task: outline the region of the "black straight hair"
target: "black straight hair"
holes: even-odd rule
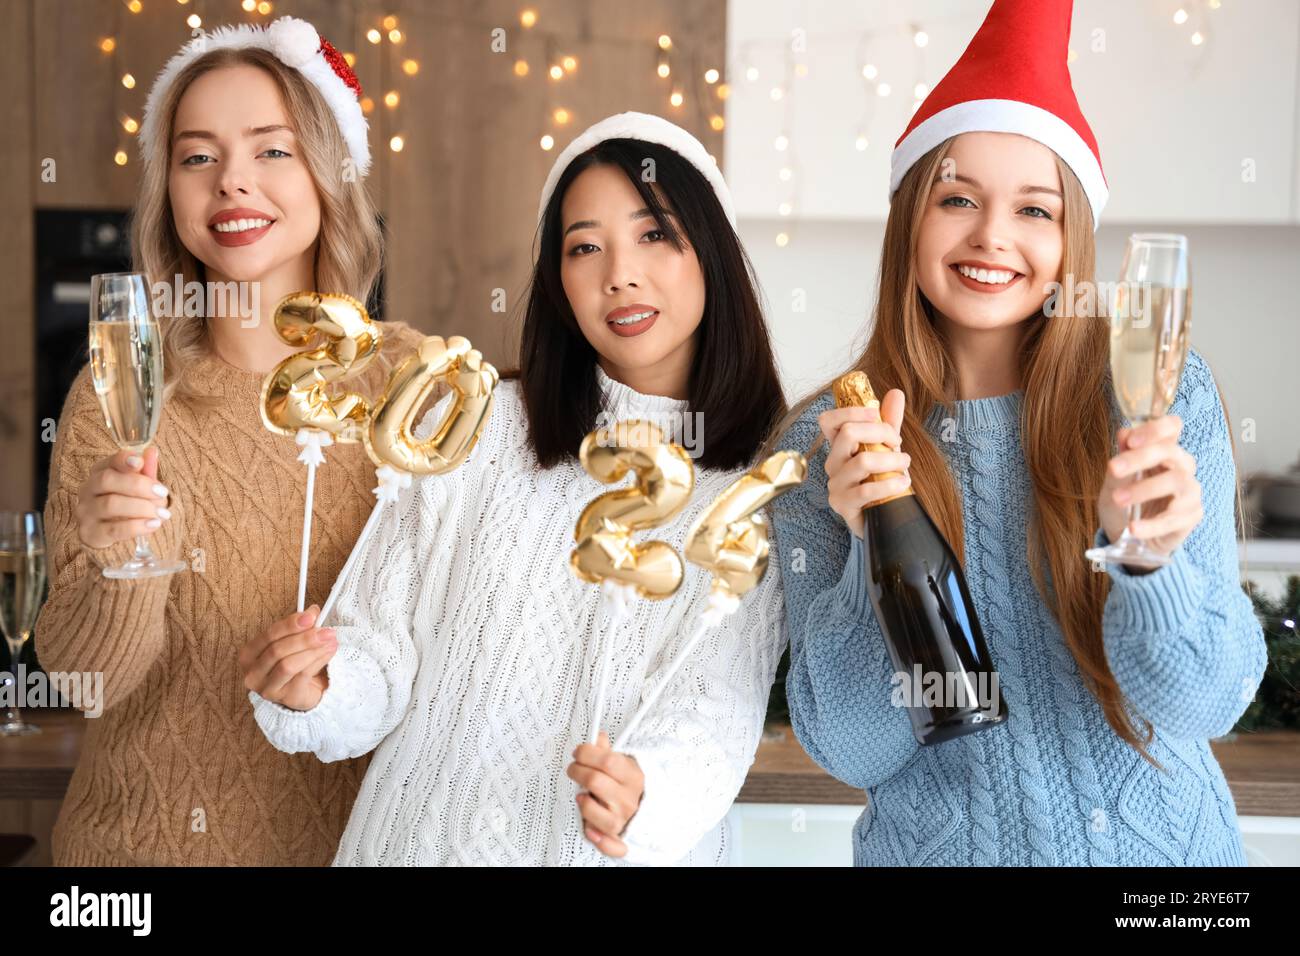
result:
[[[523,324],[518,377],[528,423],[528,436],[539,465],[546,469],[577,455],[583,437],[595,428],[603,402],[596,374],[597,353],[580,329],[561,283],[562,229],[561,204],[569,186],[583,171],[599,164],[620,168],[637,190],[669,242],[681,253],[690,245],[698,258],[705,283],[705,301],[688,380],[688,412],[700,414],[704,429],[699,467],[728,469],[752,464],[769,432],[785,413],[786,407],[751,264],[712,187],[695,165],[667,147],[635,139],[610,139],[577,156],[560,177],[542,217],[538,247]],[[654,176],[642,175],[648,166]]]

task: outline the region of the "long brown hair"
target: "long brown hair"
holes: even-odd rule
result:
[[[1109,390],[1109,325],[1100,315],[1050,319],[1047,312],[1029,318],[1018,356],[1024,395],[1020,416],[1022,443],[1036,503],[1028,528],[1027,552],[1034,583],[1058,622],[1066,644],[1115,733],[1155,764],[1146,747],[1154,737],[1151,723],[1132,714],[1108,664],[1102,641],[1101,617],[1109,590],[1110,575],[1094,572],[1082,553],[1098,527],[1097,503],[1119,418]],[[901,433],[902,445],[912,457],[910,472],[915,493],[960,560],[965,560],[961,494],[946,459],[923,425],[936,401],[952,411],[958,396],[956,369],[917,280],[915,253],[918,230],[936,176],[953,140],[949,139],[922,157],[906,175],[892,201],[885,232],[874,324],[865,352],[851,368],[866,371],[878,395],[899,387],[907,397]],[[1069,167],[1056,157],[1063,188],[1063,247],[1061,276],[1071,276],[1076,288],[1095,281],[1095,248],[1090,207],[1082,187]],[[830,386],[829,382],[796,405],[776,432],[779,436]]]
[[[315,183],[321,206],[321,221],[314,267],[317,287],[324,291],[346,293],[366,303],[381,269],[382,239],[372,199],[359,176],[347,176],[349,154],[333,114],[319,91],[296,70],[284,65],[272,52],[258,48],[222,48],[203,54],[180,71],[158,107],[159,135],[154,138],[153,152],[145,158],[139,195],[132,214],[133,269],[147,275],[150,282],[205,282],[205,268],[180,241],[172,214],[168,187],[173,122],[182,95],[197,78],[219,68],[248,64],[265,70],[277,85],[304,160]],[[209,352],[207,318],[187,318],[178,310],[176,315],[159,317],[164,333],[165,400],[174,394],[206,405],[212,401],[185,375],[193,361]]]

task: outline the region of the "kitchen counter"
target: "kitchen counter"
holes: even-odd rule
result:
[[[1290,570],[1294,573],[1300,573],[1300,539],[1257,537],[1245,541],[1238,539],[1239,558],[1243,567]]]
[[[1300,817],[1300,733],[1291,731],[1265,731],[1212,742],[1212,748],[1223,769],[1240,815]],[[76,762],[87,720],[72,709],[29,712],[29,718],[45,732],[28,737],[0,738],[0,800],[57,800],[63,798]],[[836,780],[815,764],[799,745],[788,724],[769,725],[737,801],[744,803],[865,805],[865,793]]]
[[[1300,817],[1300,731],[1264,731],[1211,741],[1211,747],[1225,774],[1239,815]],[[833,778],[812,761],[798,743],[789,725],[772,725],[768,728],[737,802],[764,803],[865,804],[865,794]]]

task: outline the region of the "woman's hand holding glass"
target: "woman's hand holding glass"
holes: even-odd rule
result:
[[[1108,462],[1098,504],[1099,518],[1103,529],[1112,542],[1120,539],[1129,517],[1128,507],[1163,501],[1160,507],[1138,508],[1139,518],[1129,525],[1129,532],[1159,554],[1169,556],[1177,549],[1204,517],[1200,485],[1195,476],[1197,464],[1195,458],[1177,443],[1184,423],[1178,415],[1164,415],[1134,427],[1121,429],[1117,435],[1121,451]]]
[[[150,446],[142,455],[124,449],[97,461],[79,489],[75,513],[79,538],[87,548],[102,549],[121,541],[152,535],[164,522],[171,520],[170,490],[157,481],[158,449]]]

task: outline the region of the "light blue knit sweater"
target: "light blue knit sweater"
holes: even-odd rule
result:
[[[1197,459],[1205,516],[1164,568],[1139,576],[1108,566],[1112,582],[1103,617],[1104,646],[1111,669],[1134,711],[1152,721],[1156,735],[1148,751],[1166,770],[1155,769],[1110,729],[1032,581],[1024,542],[1033,493],[1019,437],[1023,392],[957,403],[955,439],[936,442],[948,459],[963,494],[966,575],[1009,712],[1006,723],[927,748],[917,745],[905,709],[891,705],[892,667],[864,582],[864,545],[826,503],[825,442],[811,461],[806,482],[773,504],[777,551],[782,562],[791,661],[786,687],[794,732],[807,752],[836,778],[867,791],[868,806],[853,828],[856,865],[1242,865],[1245,861],[1233,800],[1207,740],[1228,732],[1252,699],[1267,664],[1262,628],[1240,584],[1234,523],[1234,469],[1224,415],[1209,367],[1194,349],[1189,355],[1172,412],[1184,420],[1180,443]],[[834,404],[827,393],[786,434],[779,447],[808,449],[819,433],[816,416]],[[947,412],[936,404],[925,424],[938,440]]]

